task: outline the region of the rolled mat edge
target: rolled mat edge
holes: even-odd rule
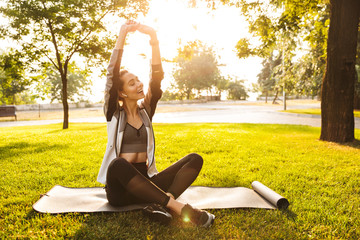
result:
[[[254,181],[251,185],[254,190],[255,191],[264,198],[279,209],[287,209],[290,204],[288,200],[268,187],[258,181]]]

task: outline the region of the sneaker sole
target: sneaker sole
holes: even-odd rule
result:
[[[150,219],[154,221],[159,222],[166,225],[169,224],[172,219],[172,217],[168,212],[167,214],[163,212],[154,210],[155,211],[149,211],[143,210],[144,215],[150,218]]]
[[[203,223],[202,227],[209,227],[214,223],[215,215],[214,215],[210,213],[208,213],[208,217],[209,216],[208,220],[204,225]]]

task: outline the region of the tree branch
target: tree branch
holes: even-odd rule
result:
[[[52,37],[52,41],[55,49],[57,61],[58,63],[58,69],[61,75],[63,75],[63,71],[62,66],[61,59],[58,48],[56,39],[53,28],[52,24],[49,18],[47,19],[48,23],[47,24],[49,28]],[[42,1],[43,6],[46,12],[47,11],[48,11],[45,5],[44,1]]]
[[[57,66],[56,64],[47,54],[45,51],[43,53],[51,62],[55,67],[56,69],[60,71],[58,64]]]
[[[72,50],[69,51],[71,52],[66,59],[67,62],[70,61],[71,58],[75,52],[77,52],[82,43],[88,38],[91,33],[92,33],[94,32],[90,30],[88,34],[81,40],[77,43],[75,42],[73,45],[72,49],[74,50],[70,51]],[[108,9],[98,20],[93,23],[99,23],[111,10],[112,9]]]

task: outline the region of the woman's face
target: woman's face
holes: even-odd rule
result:
[[[120,93],[119,94],[122,98],[134,100],[138,100],[144,98],[145,96],[144,92],[143,91],[143,84],[138,78],[138,77],[133,74],[129,72],[127,73],[125,73],[121,78],[124,84],[123,85],[123,90],[118,92]]]

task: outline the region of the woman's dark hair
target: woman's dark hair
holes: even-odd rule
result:
[[[117,88],[120,92],[121,90],[122,92],[124,83],[122,80],[122,76],[126,74],[127,73],[129,72],[126,70],[121,70],[119,74]]]
[[[118,77],[116,81],[114,81],[114,88],[117,89],[117,92],[123,90],[124,82],[122,79],[123,76],[127,73],[129,72],[126,70],[121,70],[119,73]],[[122,105],[123,107],[124,98],[122,96],[118,95],[118,99],[121,107]]]

